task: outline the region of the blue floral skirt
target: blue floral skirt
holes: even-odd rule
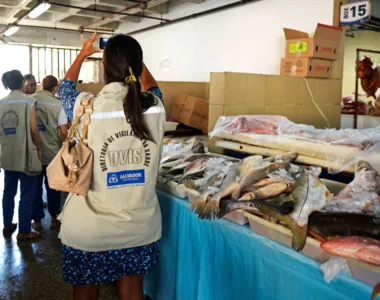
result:
[[[64,281],[68,284],[75,285],[97,285],[110,283],[118,280],[123,276],[144,275],[149,273],[154,266],[158,264],[160,243],[158,241],[151,244],[134,248],[115,250],[96,252],[83,251],[72,248],[62,244],[62,264]]]

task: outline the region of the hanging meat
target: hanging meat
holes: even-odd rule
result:
[[[365,58],[361,61],[359,61],[358,68],[358,76],[361,80],[361,85],[363,89],[367,94],[368,97],[372,97],[376,100],[376,93],[378,89],[379,87],[380,89],[380,68],[379,66],[375,67],[373,67],[373,63],[369,57],[365,56]]]

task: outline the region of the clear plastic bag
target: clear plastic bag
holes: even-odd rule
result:
[[[229,134],[240,133],[250,133],[268,135],[277,135],[277,129],[281,121],[286,120],[286,118],[281,116],[271,115],[248,115],[244,116],[220,117],[215,127],[213,132],[210,133],[211,138],[216,135],[221,131],[231,133]]]
[[[380,170],[380,161],[378,158],[380,154],[380,126],[368,129],[346,129],[342,130],[330,129],[317,129],[313,126],[302,124],[297,124],[281,116],[262,116],[244,116],[220,117],[213,131],[210,136],[228,140],[228,139],[257,146],[276,150],[289,151],[295,151],[302,155],[329,162],[331,173],[338,173],[344,170],[348,169],[361,159],[371,159],[376,170]]]
[[[324,280],[328,283],[329,283],[342,271],[350,275],[352,275],[348,264],[346,260],[342,258],[338,257],[332,257],[325,263],[320,266],[320,268],[324,275]]]

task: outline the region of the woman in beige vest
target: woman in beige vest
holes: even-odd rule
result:
[[[37,101],[37,106],[36,110],[37,116],[37,125],[40,133],[42,148],[42,157],[43,169],[41,174],[38,178],[38,183],[36,189],[36,196],[33,213],[34,229],[38,231],[42,229],[41,221],[45,216],[43,205],[43,183],[44,181],[47,194],[48,211],[51,217],[51,224],[50,228],[54,229],[58,227],[58,223],[57,216],[60,210],[61,194],[59,191],[54,190],[49,187],[49,182],[46,173],[46,168],[54,158],[60,150],[61,144],[60,137],[67,135],[67,122],[60,122],[59,120],[63,110],[61,101],[54,96],[58,91],[58,80],[54,76],[50,75],[44,78],[42,84],[43,89],[33,96]]]
[[[31,225],[33,205],[36,190],[37,176],[32,176],[41,173],[41,147],[40,138],[37,126],[36,117],[35,99],[21,92],[24,82],[24,78],[18,69],[5,73],[2,77],[2,81],[5,88],[11,90],[10,94],[6,97],[0,100],[0,125],[1,123],[0,135],[1,157],[0,155],[1,168],[5,170],[4,181],[3,202],[3,222],[4,226],[3,233],[8,234],[12,233],[17,229],[17,224],[12,223],[14,212],[14,199],[17,193],[19,180],[20,184],[21,195],[19,205],[19,233],[16,239],[21,240],[38,238],[40,234],[31,230]]]
[[[116,35],[109,40],[104,52],[103,62],[106,85],[94,100],[88,136],[88,144],[94,154],[94,165],[91,187],[87,197],[70,194],[60,216],[62,223],[60,235],[63,244],[62,249],[63,273],[65,282],[74,285],[74,299],[98,299],[100,285],[112,282],[117,282],[120,299],[143,300],[143,277],[158,263],[159,243],[161,236],[161,214],[155,189],[164,132],[165,114],[160,92],[156,82],[143,63],[143,54],[139,43],[130,36]],[[95,33],[86,43],[62,82],[59,93],[68,118],[72,118],[74,106],[78,107],[86,93],[78,93],[75,89],[82,63],[89,56],[98,51],[91,46],[96,39]]]

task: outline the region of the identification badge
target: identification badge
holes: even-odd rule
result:
[[[290,53],[306,53],[308,52],[307,48],[307,42],[297,42],[299,43],[294,43],[290,44]]]
[[[107,187],[110,188],[114,188],[132,185],[141,185],[145,184],[145,171],[146,170],[143,169],[139,170],[132,170],[116,172],[111,172],[107,174]]]
[[[38,124],[38,128],[39,132],[43,132],[47,130],[46,129],[45,125],[41,125],[43,124],[39,125]]]
[[[7,135],[15,135],[16,133],[16,128],[4,128],[4,134]]]

